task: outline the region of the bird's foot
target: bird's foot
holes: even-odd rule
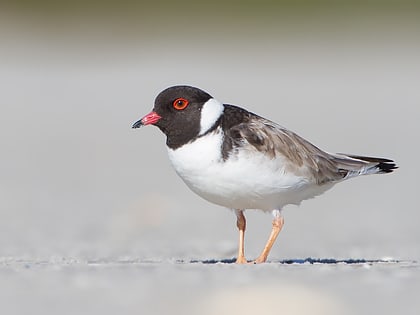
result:
[[[267,256],[263,257],[265,256],[262,255],[260,256],[256,259],[251,262],[253,264],[258,264],[266,262],[267,258]]]
[[[238,256],[237,261],[236,259],[236,264],[244,264],[248,263],[245,257],[243,256]]]

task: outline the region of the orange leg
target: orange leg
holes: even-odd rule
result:
[[[261,263],[266,262],[267,258],[274,243],[284,224],[284,219],[280,212],[280,210],[274,210],[273,212],[274,218],[272,224],[272,230],[268,240],[262,252],[258,258],[253,262],[255,263]]]
[[[237,218],[237,226],[239,230],[239,245],[238,256],[236,262],[238,264],[243,264],[248,262],[245,258],[244,253],[244,237],[246,226],[246,220],[242,210],[235,210],[235,211]]]

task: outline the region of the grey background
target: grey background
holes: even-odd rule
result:
[[[370,8],[259,7],[256,13],[253,6],[238,11],[235,6],[172,8],[165,10],[152,6],[141,9],[133,11],[57,10],[4,8],[0,20],[0,141],[1,145],[0,182],[0,298],[5,314],[108,313],[192,313],[217,314],[230,312],[295,313],[394,313],[403,309],[406,314],[416,314],[420,306],[414,295],[419,291],[419,213],[417,204],[420,100],[420,47],[417,8],[386,7],[383,11]],[[207,260],[218,261],[236,256],[237,234],[234,213],[209,203],[190,192],[170,167],[162,134],[157,128],[131,129],[132,123],[151,110],[155,96],[163,89],[173,84],[190,84],[204,89],[221,101],[242,106],[289,128],[325,150],[393,158],[401,168],[391,175],[358,178],[339,185],[322,196],[285,210],[285,225],[266,265],[202,264]],[[246,257],[257,257],[271,229],[271,217],[259,212],[247,211]],[[308,258],[395,260],[399,263],[291,265],[280,263],[287,259],[298,260]]]

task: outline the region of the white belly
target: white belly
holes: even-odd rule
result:
[[[236,155],[223,162],[221,154],[222,133],[213,133],[198,139],[192,143],[183,146],[175,150],[168,149],[169,157],[177,173],[187,185],[193,191],[203,198],[215,204],[234,209],[259,209],[267,211],[279,209],[288,204],[298,204],[303,200],[311,198],[322,193],[330,188],[333,184],[320,186],[313,183],[308,179],[286,171],[280,158],[272,159],[254,150],[242,150]]]

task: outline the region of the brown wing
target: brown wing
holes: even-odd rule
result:
[[[318,148],[293,132],[259,116],[250,117],[249,121],[233,126],[229,129],[229,134],[233,140],[230,145],[233,150],[241,146],[248,145],[252,149],[259,151],[273,159],[280,157],[279,162],[284,163],[287,171],[293,172],[298,175],[302,175],[307,176],[319,184],[341,180],[346,178],[369,173],[368,170],[372,169],[371,173],[375,173],[373,169],[381,163],[393,162],[388,160],[373,158],[365,158],[357,156],[348,156],[340,154],[330,154]],[[396,166],[393,163],[393,168],[387,168],[392,170]]]

